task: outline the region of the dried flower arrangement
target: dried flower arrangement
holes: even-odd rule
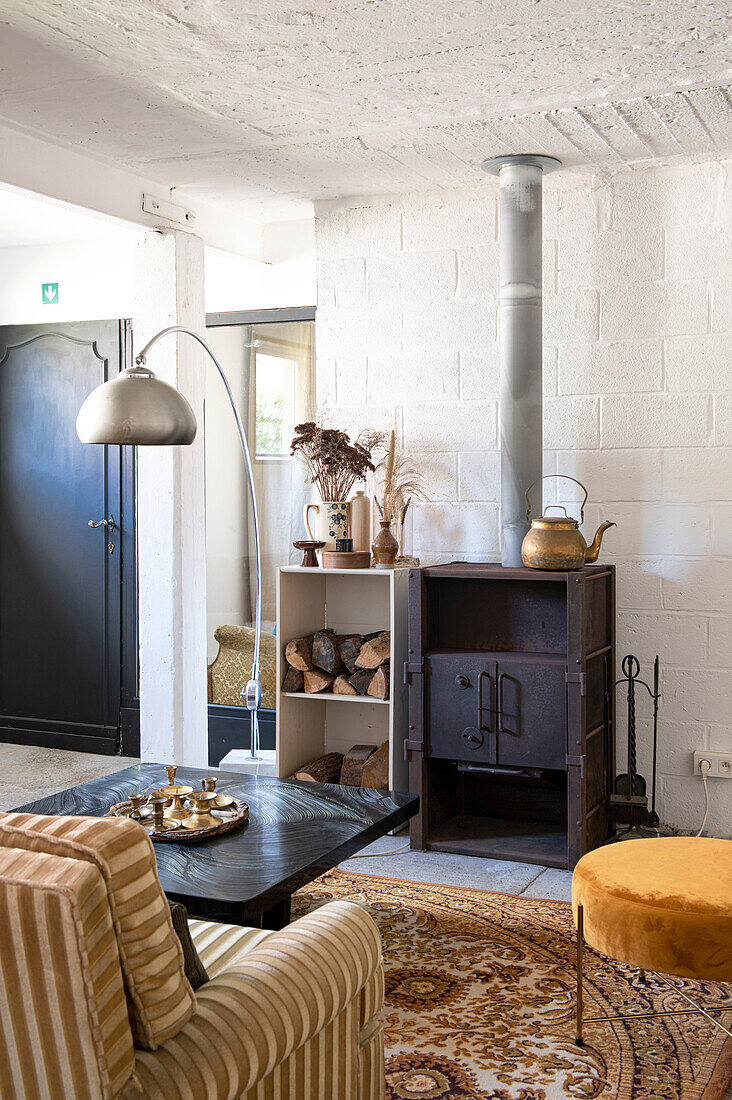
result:
[[[413,501],[428,500],[422,476],[401,447],[396,444],[396,432],[391,430],[385,454],[377,469],[383,468],[383,474],[381,498],[375,496],[375,502],[382,519],[396,524],[401,552],[403,554],[404,534],[406,516]]]
[[[316,485],[322,501],[346,501],[355,483],[364,480],[368,472],[373,472],[375,467],[371,459],[373,448],[381,437],[376,433],[362,431],[352,444],[347,434],[339,429],[322,427],[313,422],[306,422],[296,426],[290,454],[300,456],[306,464],[312,483]]]

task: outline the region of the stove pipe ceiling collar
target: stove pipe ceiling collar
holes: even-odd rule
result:
[[[499,311],[501,494],[502,521],[501,556],[504,567],[521,567],[521,545],[529,526],[526,516],[525,489],[542,476],[542,177],[562,163],[553,157],[537,155],[507,155],[485,160],[482,169],[499,176],[499,256],[500,278]]]

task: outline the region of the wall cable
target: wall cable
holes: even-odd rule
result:
[[[705,827],[709,810],[709,801],[707,779],[708,772],[712,769],[710,761],[706,759],[702,759],[699,763],[704,788],[705,800],[705,810],[703,820],[700,828],[697,834],[694,834],[697,838],[701,836]]]

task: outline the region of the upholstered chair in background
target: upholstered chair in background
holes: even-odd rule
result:
[[[185,976],[182,951],[157,877],[151,839],[130,820],[0,814],[0,1097],[45,1100],[363,1100],[384,1100],[383,1040],[379,1015],[384,996],[380,936],[366,910],[347,902],[331,902],[276,933],[191,920],[190,929],[210,979],[194,993]]]

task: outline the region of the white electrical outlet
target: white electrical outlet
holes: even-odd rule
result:
[[[712,766],[706,775],[711,778],[728,778],[732,779],[732,752],[719,752],[703,750],[696,750],[694,753],[694,774],[701,775],[700,761],[708,760]]]

